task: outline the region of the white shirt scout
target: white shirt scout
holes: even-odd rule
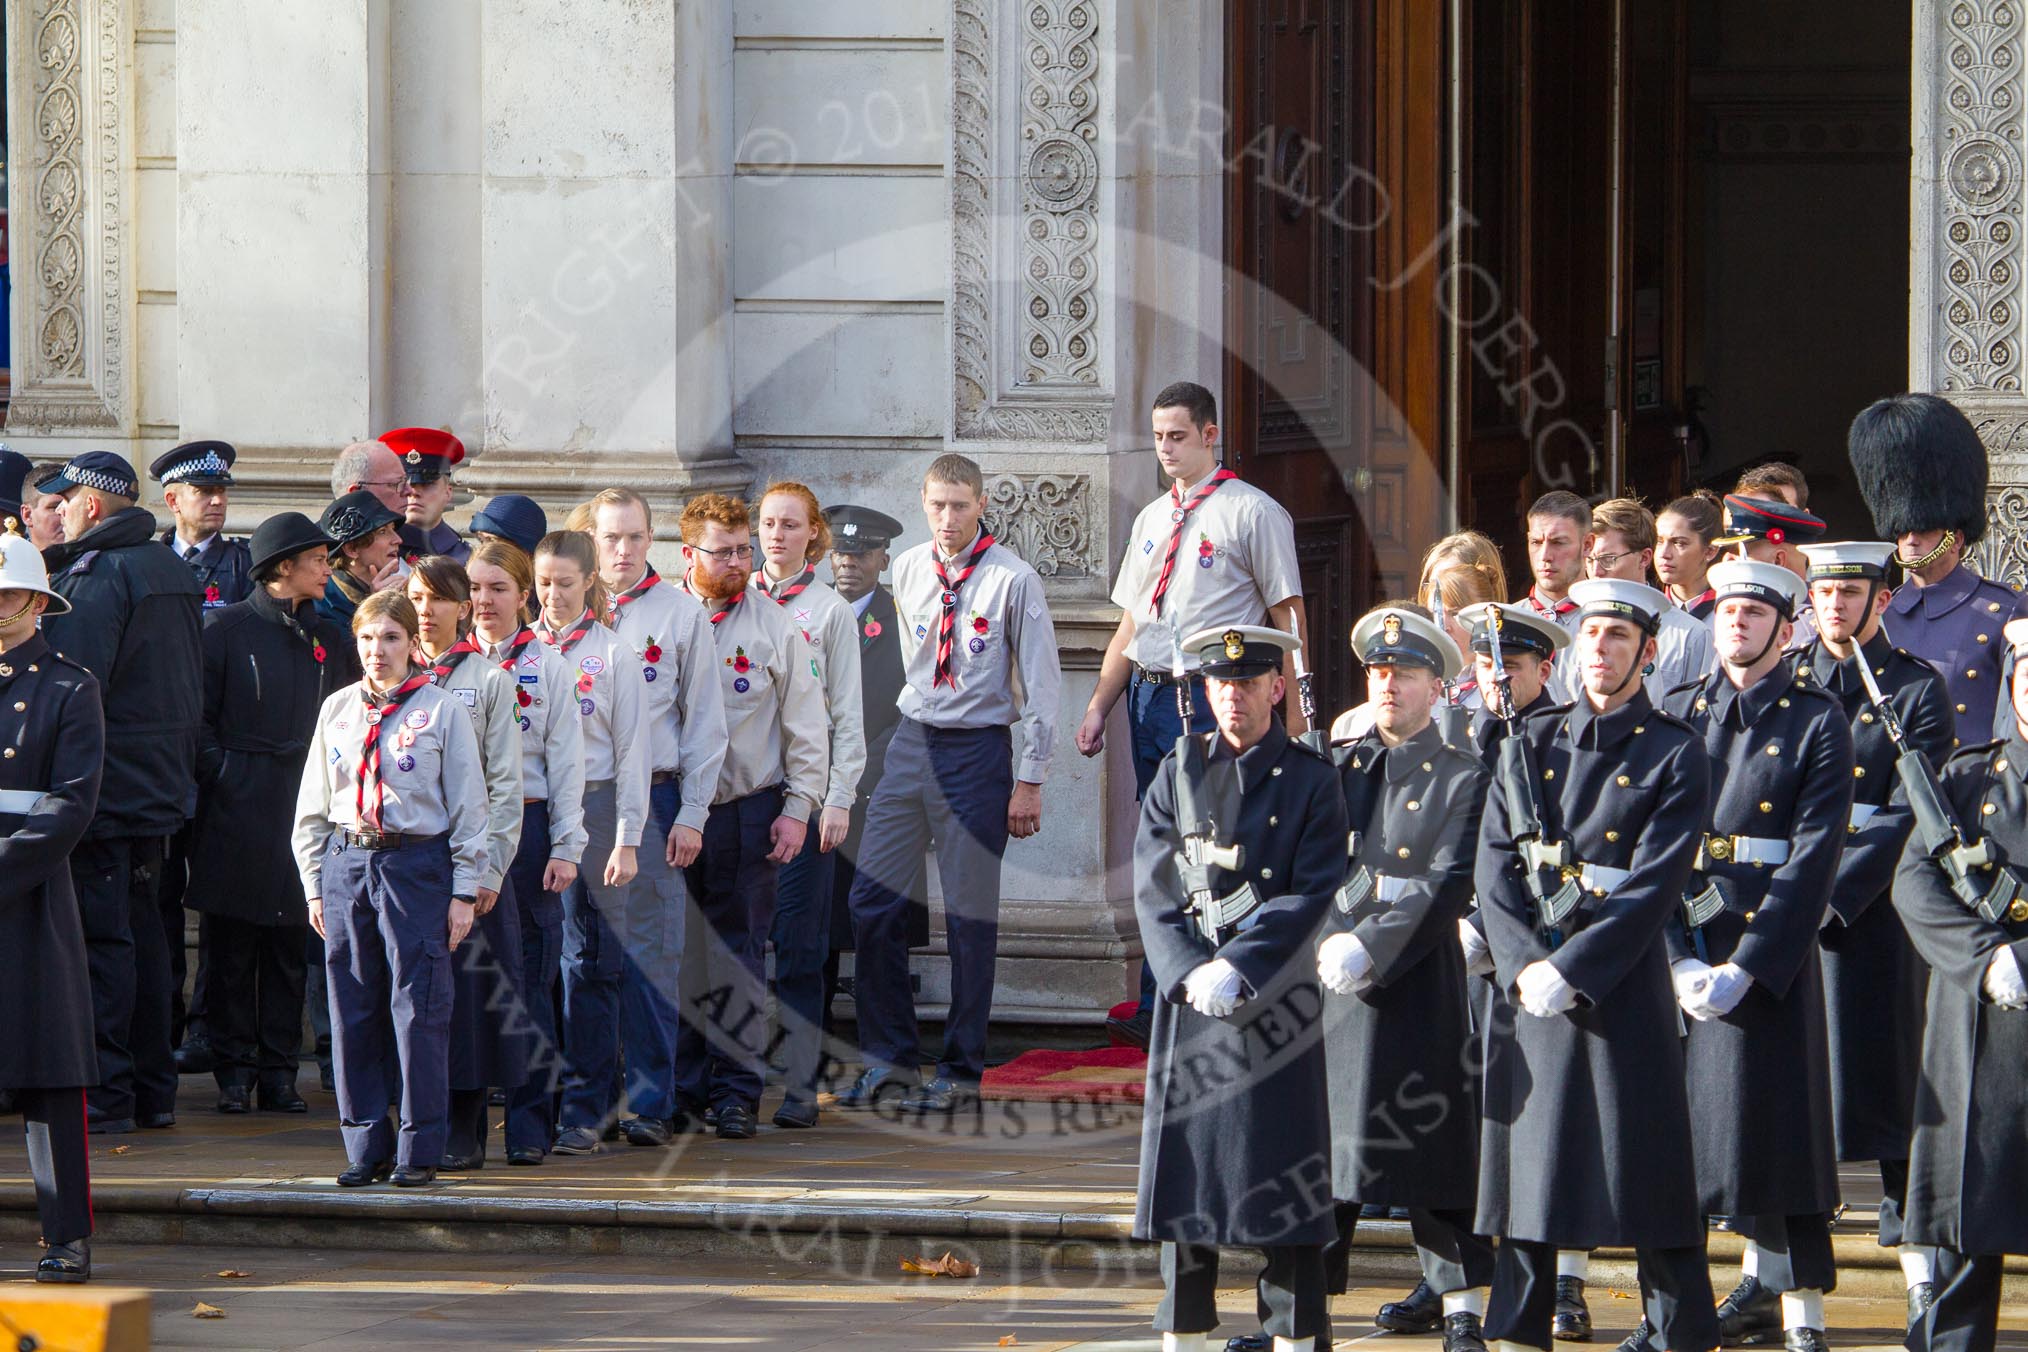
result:
[[[714,627],[727,724],[727,745],[714,803],[728,803],[778,783],[784,786],[783,816],[806,822],[826,793],[829,768],[828,728],[820,672],[815,655],[785,611],[751,590]],[[705,602],[715,614],[725,603]]]
[[[476,652],[461,657],[447,679],[437,679],[433,683],[460,702],[475,720],[488,803],[488,862],[480,886],[497,893],[518,849],[522,815],[523,781],[522,747],[512,678]],[[446,659],[441,657],[431,666],[444,665]]]
[[[664,579],[617,606],[617,618],[607,622],[639,655],[652,748],[651,771],[680,774],[682,782],[677,823],[702,832],[720,775],[727,743],[724,698],[716,675],[715,650],[706,613],[688,592]]]
[[[454,697],[427,685],[410,693],[382,733],[380,745],[380,831],[427,836],[447,834],[453,860],[453,894],[475,898],[487,870],[487,802],[475,726]],[[306,898],[322,898],[321,863],[336,831],[360,828],[358,806],[361,756],[369,724],[363,683],[355,683],[329,697],[321,708],[300,785],[292,843]]]
[[[616,802],[615,844],[638,848],[649,817],[650,752],[640,659],[629,644],[604,625],[593,621],[583,638],[562,654],[568,683],[565,701],[575,700],[583,734],[585,784],[589,786],[609,782],[614,785]],[[539,620],[535,630],[545,641],[551,637],[565,639],[579,627],[573,623],[556,636]]]
[[[850,811],[856,801],[859,781],[866,766],[859,631],[854,610],[832,588],[811,578],[797,594],[782,601],[781,593],[796,585],[798,578],[772,585],[762,571],[755,571],[753,586],[779,605],[803,635],[816,660],[830,726],[828,787],[822,805]]]
[[[1262,624],[1270,606],[1303,594],[1290,513],[1265,492],[1236,478],[1226,480],[1189,512],[1159,618],[1150,612],[1152,600],[1175,524],[1176,499],[1173,490],[1142,509],[1134,522],[1111,600],[1131,617],[1136,629],[1126,655],[1139,666],[1167,673],[1174,668],[1176,642],[1203,628]],[[1185,655],[1185,668],[1194,669],[1200,663],[1195,655]],[[1196,489],[1182,495],[1186,505]]]
[[[512,659],[516,709],[522,748],[522,798],[548,801],[550,830],[549,858],[580,863],[587,843],[582,803],[585,778],[583,719],[576,709],[575,669],[537,636]],[[497,667],[510,660],[511,644],[482,645],[480,654]]]
[[[935,568],[932,540],[906,550],[893,564],[893,593],[903,627],[906,683],[896,702],[901,714],[933,728],[971,728],[1022,725],[1023,742],[1018,778],[1026,783],[1043,784],[1052,758],[1061,683],[1057,643],[1039,575],[1023,560],[996,541],[958,591],[950,657],[951,683],[934,685],[943,588]],[[945,563],[954,580],[976,543],[976,538]],[[1017,705],[1016,679],[1023,699]]]

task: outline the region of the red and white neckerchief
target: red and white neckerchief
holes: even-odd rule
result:
[[[499,660],[499,665],[503,671],[513,674],[521,657],[531,645],[539,640],[533,628],[523,627],[503,643],[504,656]]]
[[[566,635],[563,631],[554,631],[545,635],[545,641],[558,650],[559,655],[567,656],[572,650],[588,633],[594,622],[590,611],[588,608]]]
[[[1531,587],[1525,595],[1525,600],[1538,615],[1553,622],[1559,622],[1557,617],[1568,614],[1578,608],[1575,601],[1567,597],[1552,604],[1546,604],[1539,598],[1535,588]]]
[[[953,579],[949,576],[942,555],[932,545],[932,554],[936,575],[942,587],[935,665],[932,688],[947,684],[956,685],[950,670],[950,658],[956,610],[961,588],[973,573],[984,555],[995,543],[993,535],[982,531],[961,572]]]
[[[1173,527],[1150,603],[1150,615],[1157,617],[1161,615],[1163,602],[1172,580],[1176,560],[1187,521],[1197,507],[1225,482],[1238,477],[1232,470],[1221,468],[1195,489],[1187,503],[1183,500],[1181,483],[1173,484],[1170,491]]]
[[[767,589],[768,595],[779,604],[785,606],[790,600],[804,592],[815,581],[816,575],[814,567],[808,567],[800,575],[781,584],[770,584]]]
[[[466,658],[481,651],[475,634],[468,634],[434,660],[428,671],[433,684],[446,685],[453,674]]]
[[[621,610],[643,596],[661,580],[652,564],[647,567],[641,580],[627,590],[612,597],[606,606],[606,620],[609,625],[616,625]]]
[[[431,672],[418,672],[378,699],[361,686],[365,724],[360,761],[358,766],[355,805],[355,816],[365,829],[380,830],[382,826],[384,802],[384,784],[380,777],[381,741],[386,723],[396,717],[402,705],[413,692],[431,683]],[[372,785],[372,801],[369,807],[367,789],[369,781]]]

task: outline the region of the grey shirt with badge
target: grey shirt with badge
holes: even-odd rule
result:
[[[1173,491],[1145,507],[1135,520],[1111,598],[1132,620],[1136,629],[1126,655],[1141,667],[1167,672],[1174,666],[1176,642],[1203,628],[1262,624],[1271,606],[1303,595],[1291,514],[1265,492],[1236,478],[1224,481],[1188,514],[1160,616],[1151,613],[1152,598],[1175,526],[1176,499]],[[1188,670],[1200,664],[1193,653],[1183,659]]]

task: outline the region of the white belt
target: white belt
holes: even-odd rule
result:
[[[1583,863],[1577,869],[1576,880],[1581,889],[1601,896],[1624,883],[1632,875],[1630,870],[1587,863]]]
[[[0,790],[0,813],[18,815],[30,815],[38,811],[46,795],[33,790]]]
[[[1855,830],[1865,825],[1880,809],[1880,805],[1854,803],[1851,808],[1849,820],[1850,827]]]
[[[1782,838],[1763,838],[1735,835],[1731,836],[1707,835],[1700,847],[1697,867],[1702,868],[1711,860],[1751,865],[1780,865],[1787,862],[1791,852],[1789,842]]]
[[[1374,895],[1382,902],[1391,905],[1396,903],[1407,895],[1416,880],[1375,873],[1373,877],[1374,885]]]

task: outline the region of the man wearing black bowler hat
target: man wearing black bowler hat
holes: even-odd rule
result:
[[[88,451],[36,485],[64,498],[65,541],[43,551],[56,591],[70,603],[70,613],[45,620],[45,634],[52,647],[99,678],[106,718],[105,761],[97,812],[70,862],[89,949],[100,1078],[89,1099],[93,1131],[173,1126],[176,1071],[170,1044],[170,970],[156,892],[165,844],[194,810],[196,742],[202,714],[201,591],[189,568],[155,538],[153,514],[138,506],[139,481],[122,455]]]

